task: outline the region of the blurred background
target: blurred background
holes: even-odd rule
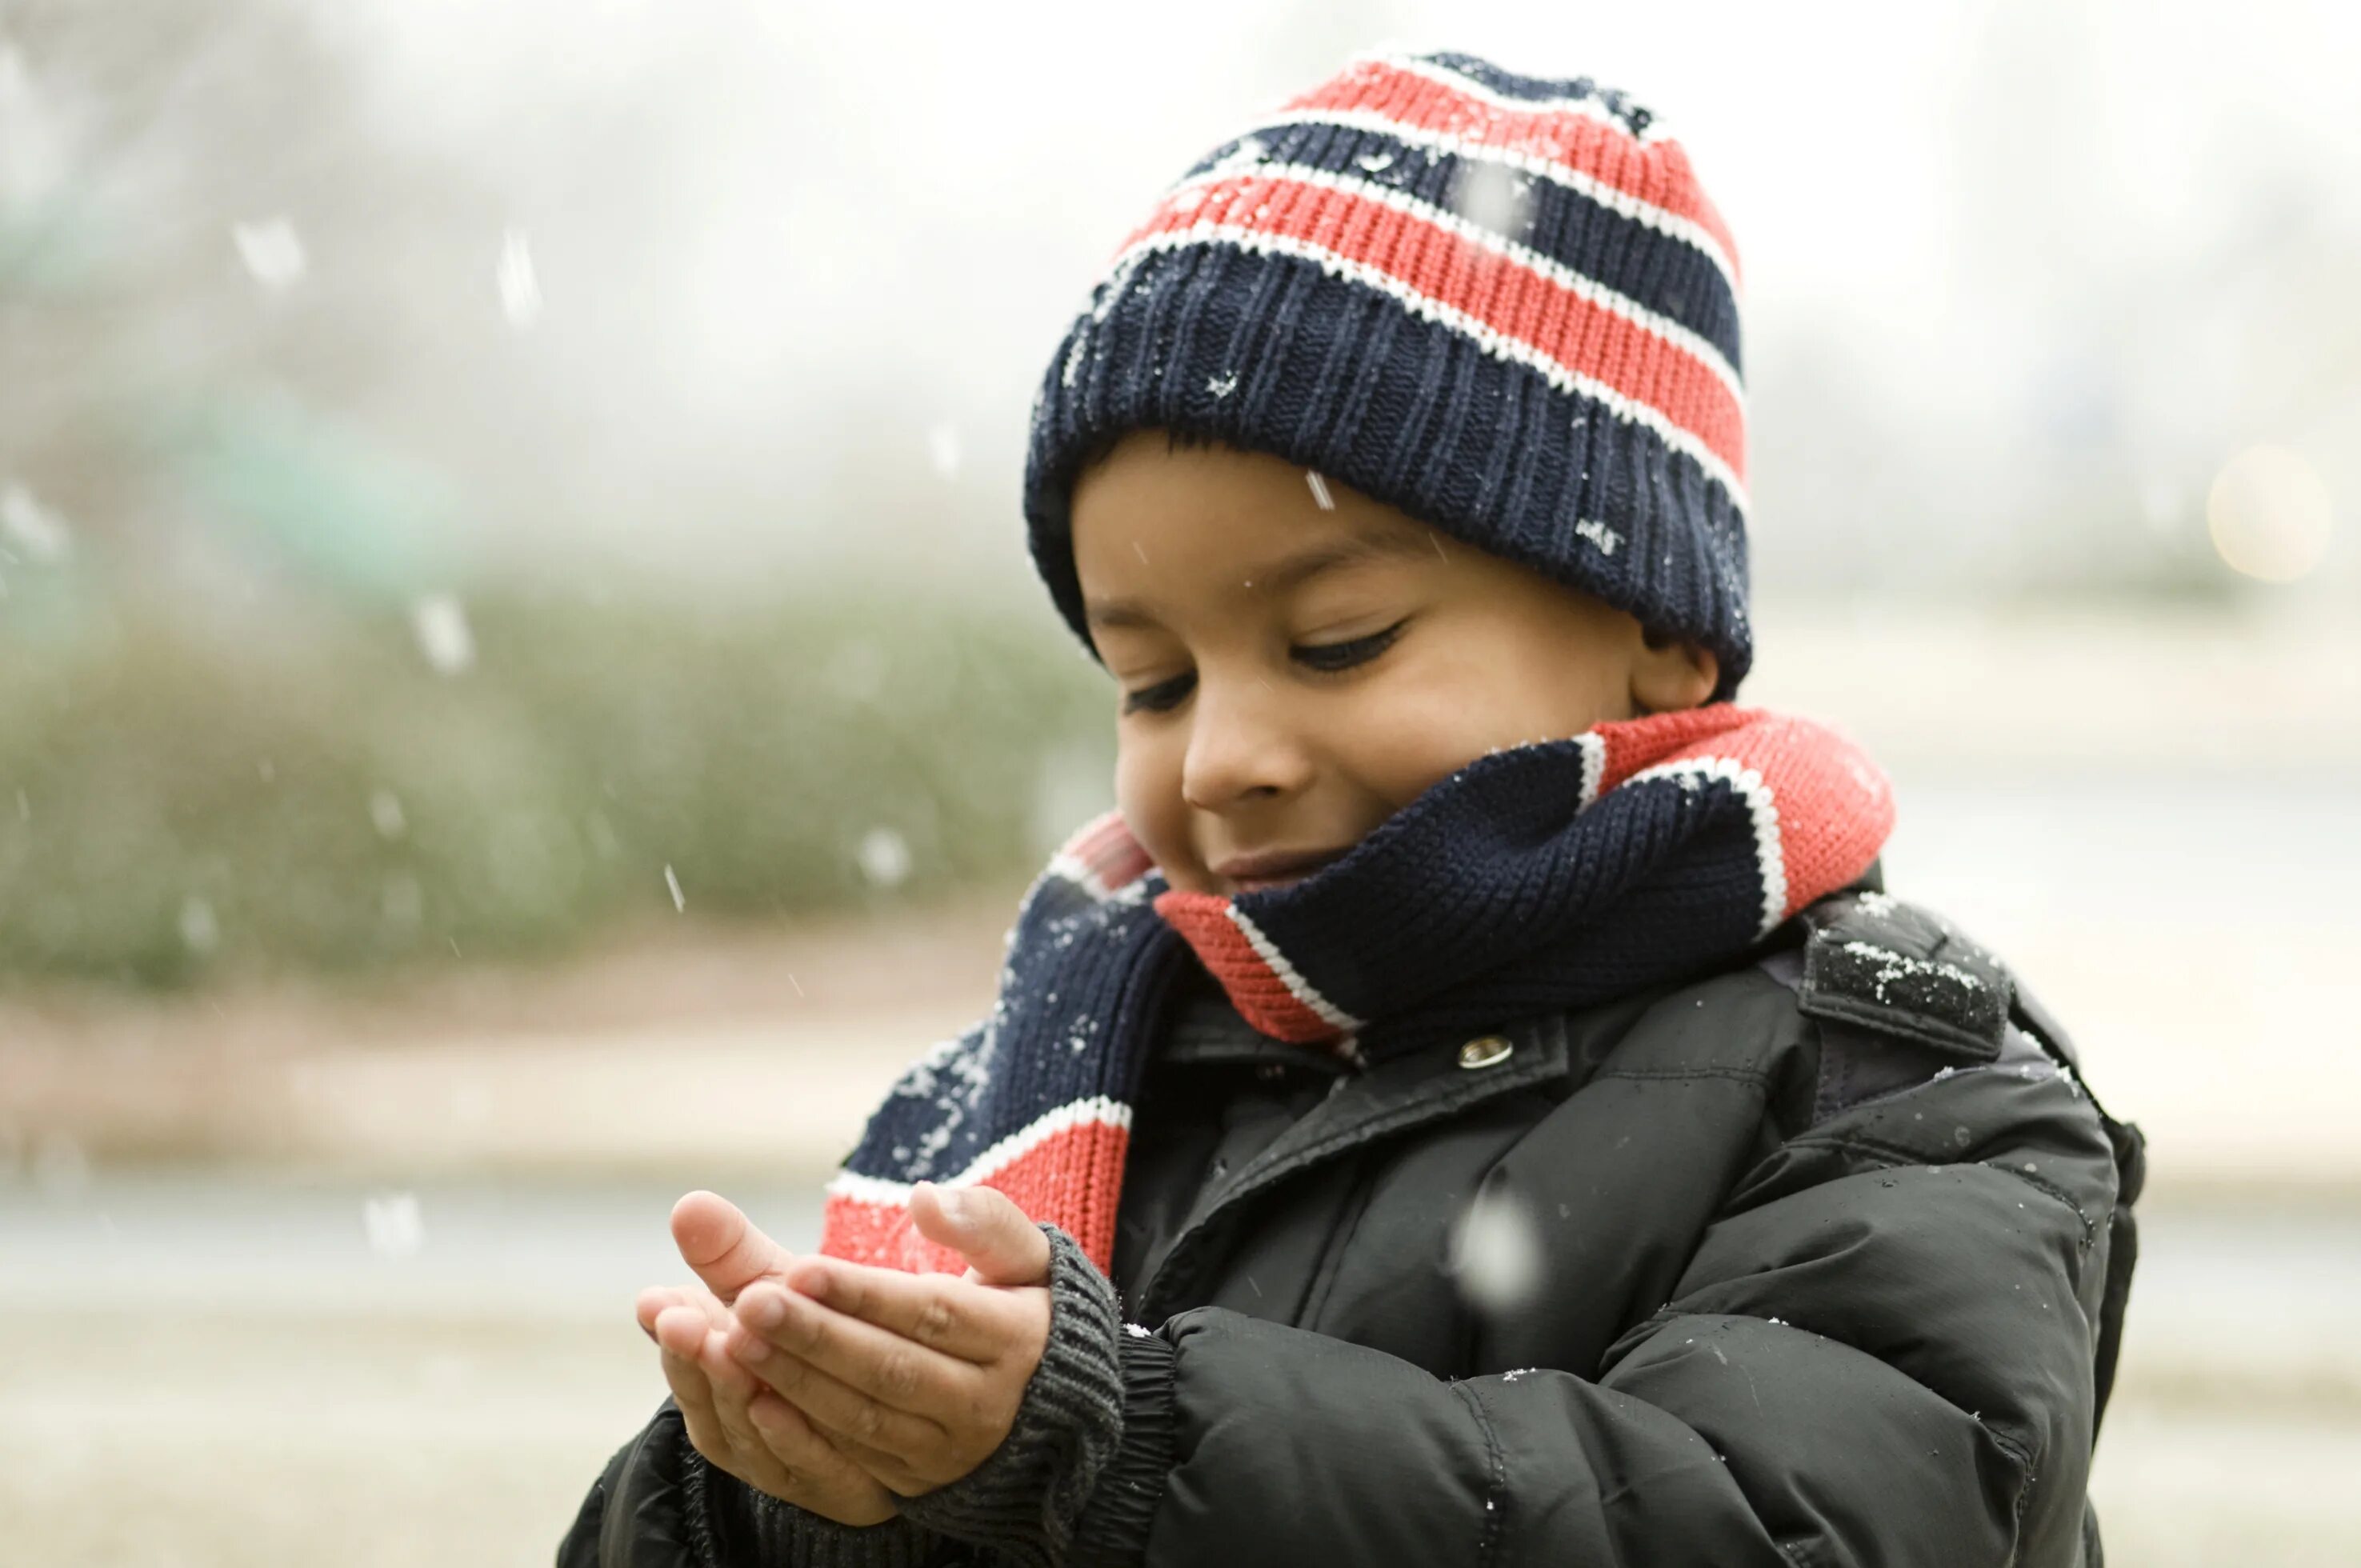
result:
[[[1902,805],[1888,880],[1994,946],[2076,1030],[2096,1092],[2153,1140],[2146,1251],[2094,1485],[2114,1557],[2129,1563],[2360,1562],[2361,1356],[2343,1321],[2361,1285],[2361,27],[2344,5],[1972,0],[1913,5],[1202,4],[1191,9],[804,6],[725,0],[0,0],[0,1559],[49,1563],[270,1564],[544,1561],[598,1468],[662,1395],[631,1296],[675,1275],[663,1217],[687,1187],[729,1190],[793,1245],[817,1234],[818,1186],[900,1063],[984,1009],[1014,903],[1044,852],[1109,798],[1111,690],[1055,619],[1024,557],[1016,495],[1028,399],[1067,315],[1155,189],[1254,115],[1381,40],[1445,45],[1625,87],[1675,125],[1744,252],[1761,659],[1747,696],[1839,721],[1893,769]]]

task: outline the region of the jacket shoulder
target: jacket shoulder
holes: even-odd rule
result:
[[[1908,1039],[1936,1053],[1971,1063],[1991,1061],[2002,1053],[2016,991],[2014,978],[2001,961],[1932,910],[1876,892],[1851,892],[1819,900],[1798,916],[1806,934],[1799,954],[1800,969],[1773,970],[1794,985],[1798,1009],[1817,1019],[1850,1024]]]
[[[1602,1068],[1741,1071],[1781,1077],[1830,1038],[1880,1042],[1896,1061],[1925,1062],[1925,1073],[1993,1061],[2005,1045],[2016,986],[2005,965],[1934,911],[1879,893],[1855,890],[1817,900],[1740,959],[1636,1003],[1568,1015],[1578,1036],[1587,1031],[1609,1036],[1592,1048]]]

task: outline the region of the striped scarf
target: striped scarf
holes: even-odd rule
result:
[[[1894,821],[1887,780],[1851,743],[1810,721],[1721,705],[1599,726],[1576,737],[1490,752],[1434,784],[1335,861],[1290,885],[1229,897],[1172,890],[1115,812],[1083,826],[1053,858],[1022,901],[990,1016],[928,1053],[897,1081],[828,1190],[821,1251],[831,1255],[918,1271],[962,1268],[963,1261],[917,1234],[906,1211],[914,1182],[989,1186],[1005,1192],[1036,1220],[1062,1226],[1103,1269],[1110,1265],[1132,1111],[1167,987],[1193,960],[1218,980],[1243,1017],[1265,1035],[1367,1061],[1453,1040],[1528,1015],[1580,1008],[1725,965],[1809,903],[1856,880],[1874,861]]]

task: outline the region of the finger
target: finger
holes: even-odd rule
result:
[[[652,1339],[655,1337],[654,1326],[656,1318],[668,1307],[689,1305],[686,1293],[675,1287],[650,1287],[641,1291],[635,1302],[635,1318],[641,1327]]]
[[[728,1458],[727,1445],[712,1409],[709,1383],[693,1358],[685,1358],[667,1351],[660,1355],[660,1365],[675,1405],[679,1409],[693,1446],[708,1458],[719,1461]]]
[[[862,1474],[899,1497],[917,1497],[954,1480],[972,1465],[954,1464],[939,1455],[925,1467],[908,1459],[865,1445],[846,1435],[815,1425],[809,1427],[816,1440],[832,1452],[837,1462]],[[761,1395],[757,1399],[777,1398]]]
[[[916,1187],[909,1207],[916,1227],[928,1239],[962,1254],[979,1281],[1002,1287],[1046,1284],[1051,1257],[1048,1239],[1014,1201],[994,1189],[982,1187],[949,1189],[923,1182]]]
[[[709,1330],[705,1334],[697,1363],[711,1387],[714,1417],[733,1446],[750,1456],[767,1455],[768,1450],[748,1415],[748,1403],[760,1388],[749,1372],[726,1353],[722,1332]]]
[[[787,1269],[786,1283],[799,1295],[947,1354],[979,1365],[989,1365],[1001,1357],[1016,1325],[1014,1306],[1005,1298],[946,1275],[917,1275],[817,1257],[805,1257]]]
[[[725,1328],[732,1321],[730,1309],[700,1283],[674,1287],[652,1287],[643,1290],[638,1299],[636,1310],[642,1323],[653,1333],[653,1319],[669,1306],[692,1307],[704,1314],[710,1328]]]
[[[758,1489],[796,1502],[799,1470],[755,1431],[741,1399],[733,1401],[717,1388],[711,1372],[710,1344],[694,1361],[665,1354],[666,1373],[693,1446],[708,1460]],[[841,1467],[843,1457],[829,1453],[825,1442],[814,1440],[800,1450],[824,1467]]]
[[[670,1215],[672,1232],[681,1255],[708,1288],[727,1304],[754,1280],[778,1272],[793,1256],[755,1227],[735,1205],[709,1191],[697,1190],[682,1197]]]
[[[695,1305],[674,1305],[663,1309],[652,1322],[651,1331],[660,1347],[668,1354],[692,1363],[698,1358],[706,1335],[713,1330],[703,1310]]]
[[[940,1484],[920,1477],[904,1461],[816,1427],[803,1411],[775,1392],[763,1387],[749,1401],[748,1418],[785,1466],[821,1482],[840,1485],[860,1476],[903,1496],[916,1496]]]
[[[891,1409],[938,1419],[953,1418],[974,1408],[986,1376],[982,1368],[807,1299],[772,1283],[751,1288],[736,1310],[740,1321],[752,1335]]]
[[[949,1434],[940,1421],[889,1406],[773,1344],[741,1323],[724,1337],[729,1354],[763,1384],[785,1398],[816,1426],[859,1447],[908,1464],[941,1452]]]

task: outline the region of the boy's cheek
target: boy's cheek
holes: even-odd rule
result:
[[[1139,752],[1161,748],[1126,748],[1118,757],[1115,780],[1116,805],[1127,828],[1172,885],[1184,891],[1202,891],[1206,880],[1191,850],[1187,829],[1187,804],[1180,795],[1180,768]]]

